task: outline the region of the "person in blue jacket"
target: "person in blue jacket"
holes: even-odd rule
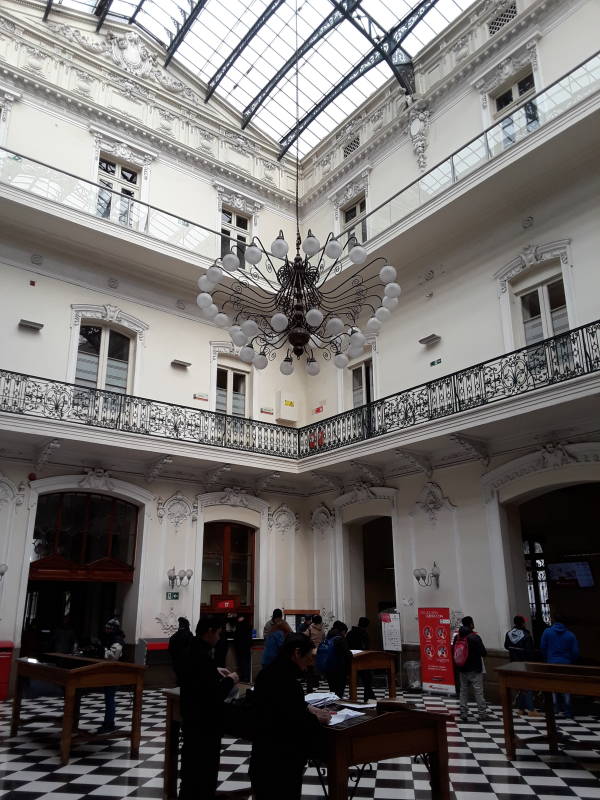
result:
[[[567,629],[561,616],[555,615],[555,623],[543,632],[540,645],[544,659],[547,663],[564,664],[572,664],[576,662],[579,656],[579,645],[577,639],[573,633]],[[566,717],[572,718],[571,695],[567,693],[563,694],[556,693],[554,697],[555,711],[562,711]]]

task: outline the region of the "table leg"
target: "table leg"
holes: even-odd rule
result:
[[[328,800],[348,800],[348,765],[341,759],[335,757],[327,762]]]
[[[75,706],[75,687],[68,685],[65,686],[63,719],[60,743],[60,753],[62,765],[69,764],[70,749],[71,745]]]
[[[552,693],[544,693],[545,709],[547,734],[549,745],[549,752],[555,754],[559,752],[558,745],[558,741],[554,710],[553,696]]]
[[[516,740],[514,730],[514,724],[512,710],[512,698],[511,689],[503,683],[501,678],[500,685],[500,693],[502,709],[506,754],[508,760],[515,760],[516,756]]]
[[[393,662],[388,669],[388,691],[390,699],[396,699],[396,668]]]
[[[432,800],[450,800],[449,776],[448,763],[447,759],[437,751],[429,754],[430,779]]]
[[[10,736],[16,736],[20,722],[20,714],[22,699],[24,684],[24,680],[21,676],[17,676],[13,705]]]
[[[130,758],[134,759],[138,759],[141,737],[142,700],[143,698],[143,687],[142,683],[139,679],[135,686],[132,713],[131,736]]]
[[[350,672],[350,678],[349,697],[351,702],[357,702],[357,683],[358,673],[354,665],[351,665]]]

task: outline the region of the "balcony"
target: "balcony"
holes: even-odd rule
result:
[[[296,461],[377,438],[391,437],[398,432],[525,395],[600,372],[600,324],[599,320],[554,337],[375,401],[368,405],[339,414],[326,420],[297,429],[127,395],[92,389],[38,377],[0,370],[0,412],[12,418],[3,420],[2,428],[13,429],[15,418],[30,417],[73,424],[79,426],[237,451],[268,455]]]
[[[220,254],[220,234],[211,229],[100,185],[9,150],[0,148],[0,207],[0,211],[8,221],[27,226],[30,231],[67,238],[98,250],[98,231],[106,235],[102,245],[105,251],[127,259],[130,265],[136,258],[143,269],[152,269],[163,278],[167,269],[171,277],[180,277],[188,281],[198,275],[189,265],[205,266]],[[446,159],[406,186],[366,216],[370,242],[376,246],[397,233],[401,224],[407,224],[415,212],[430,207],[433,201],[449,203],[453,189],[467,190],[471,184],[469,179],[486,179],[486,166],[500,169],[507,154],[517,154],[522,144],[542,142],[556,121],[567,120],[567,113],[579,107],[586,113],[585,102],[600,90],[600,53],[597,53],[466,144]],[[6,200],[18,204],[18,210],[7,208]],[[50,225],[43,217],[49,214],[53,216]],[[73,230],[73,222],[79,223],[79,231]]]

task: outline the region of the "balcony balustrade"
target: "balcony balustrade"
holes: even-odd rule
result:
[[[600,89],[600,52],[596,54],[531,98],[522,105],[395,194],[366,216],[368,236],[371,240],[394,226],[419,208],[519,143],[531,136]],[[88,215],[163,243],[211,260],[220,255],[221,233],[100,185],[7,149],[0,147],[0,183],[53,202],[62,207]]]
[[[600,319],[559,335],[375,401],[369,404],[298,429],[102,390],[88,388],[49,379],[0,370],[0,412],[128,433],[294,459],[301,459],[364,441],[525,394],[600,371]]]

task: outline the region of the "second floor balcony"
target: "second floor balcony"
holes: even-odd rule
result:
[[[457,372],[391,395],[308,426],[294,428],[127,395],[4,370],[0,370],[0,426],[6,430],[18,430],[21,421],[38,420],[35,429],[41,436],[56,435],[56,424],[70,426],[71,437],[77,437],[77,431],[103,429],[114,434],[113,444],[119,446],[121,434],[132,434],[163,442],[167,450],[173,441],[207,449],[214,460],[218,448],[226,461],[225,451],[268,455],[281,460],[282,467],[290,472],[314,469],[315,456],[330,455],[339,462],[352,457],[358,446],[376,439],[381,450],[397,447],[397,436],[413,429],[432,430],[437,422],[456,417],[459,428],[466,414],[472,413],[471,425],[476,425],[479,411],[497,404],[503,417],[512,417],[520,399],[537,392],[540,407],[547,402],[552,391],[565,384],[579,385],[582,397],[599,390],[584,383],[600,377],[600,324],[598,320],[537,343],[465,368]],[[34,429],[28,422],[28,431]]]

